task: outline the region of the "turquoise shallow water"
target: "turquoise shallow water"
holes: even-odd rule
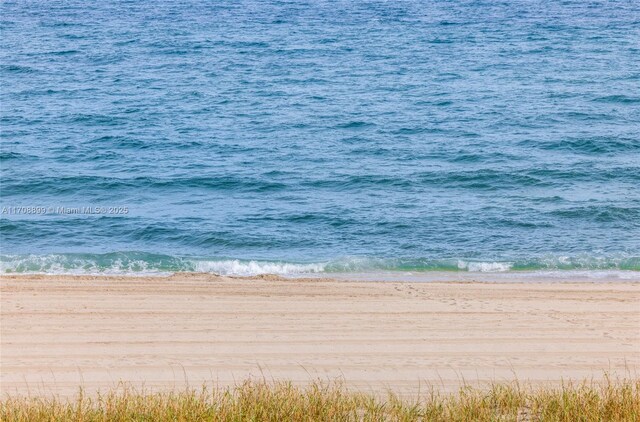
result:
[[[203,271],[229,274],[406,271],[490,272],[497,271],[640,271],[640,18],[640,3],[604,1],[360,1],[246,1],[232,2],[105,1],[88,5],[81,1],[0,3],[1,272],[150,272]]]

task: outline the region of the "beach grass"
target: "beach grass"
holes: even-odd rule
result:
[[[5,396],[0,403],[0,420],[5,421],[387,421],[640,421],[640,380],[604,378],[604,381],[568,382],[556,387],[541,387],[523,386],[518,383],[495,383],[484,389],[466,386],[453,393],[441,393],[432,388],[420,394],[419,398],[407,399],[390,392],[385,397],[348,390],[343,382],[317,382],[301,387],[288,382],[272,382],[248,380],[232,388],[212,388],[189,389],[178,392],[145,393],[123,385],[110,392],[89,397],[81,391],[72,401],[49,398],[13,398]]]

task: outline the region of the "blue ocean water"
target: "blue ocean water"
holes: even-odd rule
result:
[[[640,3],[636,1],[412,0],[396,1],[240,1],[232,2],[174,1],[4,1],[0,4],[1,272],[149,272],[204,271],[233,274],[369,271],[640,271]]]

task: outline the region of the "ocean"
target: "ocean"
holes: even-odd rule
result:
[[[107,1],[99,2],[65,1],[0,2],[0,177],[0,273],[66,273],[163,274],[186,270],[238,275],[271,273],[285,275],[478,273],[581,275],[640,280],[640,2],[634,1],[415,0],[395,1]]]

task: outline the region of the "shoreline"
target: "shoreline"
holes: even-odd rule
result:
[[[98,278],[131,280],[140,279],[198,279],[215,281],[221,279],[287,281],[309,282],[318,281],[381,283],[472,283],[489,284],[570,283],[640,283],[640,271],[620,270],[554,270],[550,271],[513,271],[503,272],[407,271],[337,272],[283,274],[265,273],[250,275],[231,275],[208,272],[196,272],[186,271],[182,272],[150,273],[137,272],[121,273],[0,273],[0,279],[39,279],[46,278],[54,280],[66,278],[81,280],[92,280]]]
[[[315,379],[343,379],[351,389],[374,392],[392,391],[410,397],[429,384],[451,392],[464,381],[478,385],[515,379],[532,384],[557,384],[565,380],[601,379],[605,375],[638,378],[640,365],[640,283],[631,281],[531,283],[357,281],[312,278],[294,279],[276,276],[228,277],[197,273],[181,273],[166,277],[136,277],[133,284],[131,276],[94,276],[0,275],[2,327],[0,363],[2,394],[72,396],[82,384],[88,394],[113,388],[120,381],[161,391],[209,383],[227,386],[249,377],[286,380],[303,385]]]

